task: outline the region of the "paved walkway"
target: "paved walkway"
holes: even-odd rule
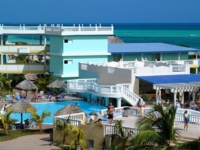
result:
[[[50,135],[48,134],[41,134],[39,135],[30,135],[24,136],[11,140],[3,142],[0,142],[0,150],[62,150],[58,147],[54,146],[50,140]]]

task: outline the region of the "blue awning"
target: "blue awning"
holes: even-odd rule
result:
[[[189,52],[196,52],[200,51],[199,49],[191,48],[180,46],[170,44],[160,43],[114,43],[112,44],[108,44],[108,52],[114,54],[143,54],[160,53],[172,53]]]
[[[178,83],[185,83],[196,82],[200,82],[200,75],[194,74],[182,74],[180,75],[166,75],[150,76],[137,76],[138,79],[152,84],[163,84]]]

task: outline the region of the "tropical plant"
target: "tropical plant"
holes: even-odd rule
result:
[[[40,76],[36,81],[35,85],[36,83],[36,85],[40,90],[47,91],[47,85],[54,81],[56,79],[51,78],[53,77],[47,76]]]
[[[70,123],[70,115],[67,120],[57,120],[55,124],[56,125],[56,129],[59,130],[61,130],[63,138],[62,139],[62,144],[66,143],[65,142],[65,140],[66,136],[70,134],[73,130],[75,126],[71,124]]]
[[[1,95],[3,91],[8,91],[9,94],[10,92],[11,90],[12,92],[11,84],[12,80],[11,79],[7,79],[4,75],[0,74],[0,93]]]
[[[113,122],[115,123],[114,130],[114,134],[111,135],[111,144],[110,149],[117,150],[122,150],[126,148],[126,143],[129,137],[130,138],[132,136],[133,132],[131,130],[123,128],[122,124],[122,120],[114,120]]]
[[[71,147],[75,146],[75,149],[77,150],[81,150],[81,147],[85,147],[86,143],[85,138],[85,134],[83,129],[76,127],[73,128],[74,139],[71,143]]]
[[[42,133],[42,123],[43,123],[45,118],[47,117],[51,117],[51,112],[48,112],[44,111],[43,110],[42,115],[36,114],[38,113],[34,110],[30,108],[27,110],[27,111],[31,113],[31,120],[35,122],[38,127],[39,125],[40,133]]]
[[[3,127],[5,131],[6,135],[9,135],[9,127],[17,121],[17,120],[11,118],[10,116],[12,112],[11,110],[10,112],[3,114],[1,114],[1,119],[3,126]]]
[[[138,133],[134,138],[133,140],[134,146],[132,146],[132,149],[138,149],[142,147],[145,148],[145,147],[154,148],[156,147],[160,149],[160,148],[169,149],[172,142],[177,145],[177,138],[179,134],[175,128],[174,127],[174,123],[176,112],[176,107],[172,106],[168,107],[164,109],[161,104],[159,104],[153,106],[153,110],[146,116],[139,119],[138,120],[136,124],[137,124],[138,128]]]

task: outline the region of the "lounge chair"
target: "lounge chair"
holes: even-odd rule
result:
[[[28,119],[24,120],[25,123],[24,128],[25,129],[29,129],[33,128],[34,125],[32,121]]]
[[[102,122],[108,122],[109,121],[108,118],[104,117],[98,112],[95,114],[99,117],[97,118],[102,120]]]
[[[6,95],[6,101],[9,101],[10,103],[11,99],[11,95]]]
[[[65,95],[66,94],[62,93],[60,95],[56,97],[56,100],[64,99]]]

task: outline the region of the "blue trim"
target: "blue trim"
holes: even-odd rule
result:
[[[200,75],[194,74],[184,74],[179,75],[168,75],[152,76],[137,76],[138,79],[149,83],[152,84],[162,84],[177,83],[185,83],[196,82],[200,82]]]
[[[199,49],[185,47],[174,45],[162,43],[117,43],[113,44],[108,44],[108,52],[114,54],[141,54],[164,53],[171,53],[188,52],[196,52],[200,51]]]

